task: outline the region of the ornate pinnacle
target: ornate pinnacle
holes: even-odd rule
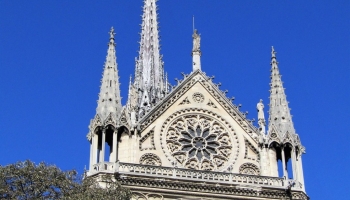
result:
[[[290,109],[289,109],[285,93],[285,91],[279,70],[278,63],[276,57],[276,52],[273,46],[271,48],[271,77],[270,90],[269,119],[269,124],[268,131],[271,132],[274,127],[278,129],[277,131],[282,140],[284,136],[285,136],[287,132],[291,134],[295,134],[294,126],[291,118]],[[264,124],[263,112],[259,112],[260,116],[259,120]],[[262,101],[260,103],[262,106]]]
[[[120,91],[119,86],[119,81],[117,65],[114,37],[115,34],[113,26],[109,32],[110,40],[108,46],[107,54],[104,69],[102,75],[101,85],[100,90],[97,108],[96,110],[96,114],[101,117],[102,121],[106,120],[109,116],[113,119],[117,119],[120,114],[122,108],[121,103]]]
[[[113,26],[112,26],[109,32],[110,36],[111,37],[109,38],[114,40],[114,36],[115,34]]]
[[[272,49],[271,54],[272,54],[272,58],[276,58],[276,55],[277,51],[276,53],[273,46],[270,48]]]
[[[165,80],[164,63],[160,54],[160,48],[158,32],[157,11],[156,0],[144,0],[141,29],[140,38],[141,36],[140,43],[139,55],[136,60],[134,86],[137,91],[138,95],[135,95],[131,98],[136,98],[137,106],[143,109],[149,109],[151,105],[147,104],[148,106],[147,108],[143,108],[146,103],[140,98],[148,94],[149,101],[156,103],[160,99],[168,92],[166,88],[167,84]]]

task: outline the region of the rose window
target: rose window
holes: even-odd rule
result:
[[[178,163],[187,168],[207,170],[214,170],[221,169],[227,163],[232,152],[232,146],[231,139],[227,130],[221,123],[214,119],[207,116],[197,115],[185,115],[177,119],[171,123],[166,134],[166,141],[167,147],[171,154],[176,160]]]

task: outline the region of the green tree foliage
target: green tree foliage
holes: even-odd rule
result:
[[[62,171],[55,166],[42,163],[36,165],[28,160],[26,161],[4,166],[0,166],[0,199],[16,199],[20,200],[31,199],[71,199],[98,200],[102,199],[111,200],[126,200],[131,198],[131,193],[128,189],[124,188],[116,181],[114,179],[113,175],[102,175],[94,177],[89,177],[82,179],[77,176],[76,170]]]

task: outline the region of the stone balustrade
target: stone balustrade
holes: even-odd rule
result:
[[[240,174],[221,172],[203,171],[188,169],[146,165],[127,163],[115,162],[117,163],[107,162],[104,162],[93,165],[93,169],[88,172],[89,176],[96,174],[100,172],[109,173],[115,173],[117,172],[122,175],[135,175],[151,177],[155,177],[159,179],[165,178],[181,180],[209,182],[221,184],[226,184],[249,185],[259,187],[265,187],[286,188],[288,184],[293,182],[293,180],[285,180],[284,178],[263,176],[248,175],[244,174]],[[298,182],[293,184],[292,188],[298,190],[303,190],[303,185]]]

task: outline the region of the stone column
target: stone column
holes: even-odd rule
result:
[[[296,160],[296,153],[295,148],[294,146],[291,150],[291,157],[293,172],[293,179],[298,181],[297,165]]]
[[[277,160],[276,151],[274,147],[270,147],[268,151],[269,151],[269,158],[270,162],[271,170],[270,169],[271,176],[276,177],[278,177],[278,169]]]
[[[105,140],[106,130],[104,127],[102,130],[102,140],[101,149],[100,153],[99,162],[104,162],[105,150]]]
[[[112,159],[109,161],[114,162],[115,162],[119,159],[117,158],[118,156],[118,151],[117,153],[118,146],[117,148],[118,143],[117,138],[118,140],[117,136],[117,132],[119,132],[115,129],[113,133],[113,142],[112,146],[113,150],[112,149],[113,154],[112,155]]]
[[[92,170],[92,167],[94,163],[93,162],[93,148],[94,150],[93,145],[93,136],[91,137],[90,146],[90,160],[89,164],[90,162],[89,169],[90,170]]]
[[[193,71],[195,71],[199,69],[200,71],[201,69],[201,62],[200,58],[201,54],[200,52],[192,52],[193,60]]]
[[[269,164],[270,164],[268,153],[268,149],[263,146],[262,145],[260,152],[260,159],[261,171],[261,175],[264,176],[270,176],[271,174],[272,173],[268,170],[270,169]]]
[[[92,153],[93,155],[93,160],[92,165],[96,164],[98,162],[97,160],[98,140],[98,135],[94,133],[93,132],[92,140],[93,146],[92,144],[93,148],[93,151],[92,149],[93,153]]]
[[[283,170],[283,175],[287,180],[288,178],[288,173],[286,163],[285,157],[284,146],[282,146],[281,149],[282,162]]]
[[[298,180],[303,186],[303,191],[305,192],[304,178],[303,175],[302,159],[302,155],[298,155]]]

